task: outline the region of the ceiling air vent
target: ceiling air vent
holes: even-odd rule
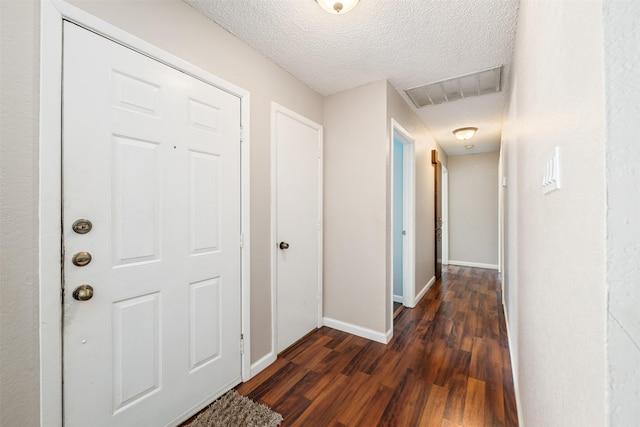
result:
[[[460,99],[492,93],[501,91],[501,80],[502,66],[487,70],[441,81],[405,90],[406,93],[413,102],[417,108],[449,102]]]

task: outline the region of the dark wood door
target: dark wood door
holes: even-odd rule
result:
[[[434,207],[435,213],[434,217],[435,239],[435,274],[436,280],[440,279],[442,271],[442,227],[443,223],[442,218],[442,165],[439,161],[438,157],[438,153],[436,150],[432,150],[432,163],[434,166]]]

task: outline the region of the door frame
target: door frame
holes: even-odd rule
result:
[[[317,214],[318,222],[317,232],[318,240],[318,267],[317,290],[317,328],[321,327],[323,323],[323,127],[307,118],[275,102],[271,102],[271,235],[271,249],[270,253],[271,261],[271,328],[272,332],[271,351],[261,360],[261,366],[266,367],[277,359],[277,258],[279,249],[277,245],[277,156],[277,114],[281,113],[318,131],[317,147],[318,151],[318,181],[317,196],[318,210]]]
[[[39,321],[40,373],[40,426],[61,426],[63,422],[62,322],[61,290],[62,286],[61,268],[62,218],[61,214],[62,198],[61,178],[62,174],[61,151],[62,87],[63,21],[67,20],[136,51],[144,55],[240,98],[240,115],[242,130],[241,141],[241,243],[241,329],[244,347],[241,364],[242,381],[250,379],[250,184],[250,130],[250,93],[218,77],[61,0],[43,0],[41,4],[40,65],[39,187],[38,195],[39,207]]]
[[[442,195],[441,199],[442,207],[442,263],[443,266],[449,264],[449,232],[448,217],[449,203],[448,198],[449,179],[448,170],[444,164],[442,164]]]
[[[406,231],[406,235],[403,241],[403,305],[412,309],[416,305],[415,284],[415,164],[415,138],[392,117],[389,146],[390,158],[390,179],[389,183],[390,193],[390,225],[389,229],[390,255],[390,286],[388,298],[390,324],[387,329],[393,331],[393,289],[392,280],[394,271],[393,232],[393,209],[392,204],[395,196],[393,188],[394,162],[394,139],[398,139],[403,145],[403,227]]]

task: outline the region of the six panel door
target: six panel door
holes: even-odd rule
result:
[[[241,381],[240,336],[241,332],[240,165],[240,102],[239,98],[73,24],[64,23],[63,114],[63,199],[64,301],[63,337],[65,426],[166,426],[187,416]],[[91,221],[91,230],[85,233],[88,223],[74,231],[73,224],[80,219]],[[90,253],[91,261],[78,266],[77,253]],[[89,285],[94,291],[76,291],[81,285]]]

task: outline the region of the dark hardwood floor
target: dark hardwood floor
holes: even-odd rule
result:
[[[283,426],[492,426],[512,427],[518,425],[506,330],[501,303],[501,294],[496,272],[492,270],[449,266],[416,308],[402,310],[395,320],[393,337],[388,346],[324,327],[312,334],[284,353],[270,366],[251,380],[236,387],[239,393],[266,404],[284,416]]]

